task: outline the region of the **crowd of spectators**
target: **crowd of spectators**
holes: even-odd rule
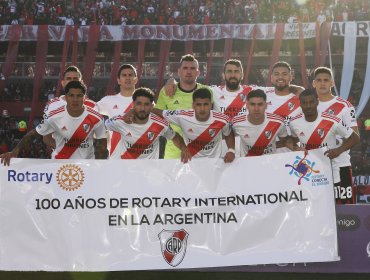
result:
[[[219,0],[215,1],[209,0],[73,0],[69,1],[61,0],[0,0],[0,24],[20,24],[31,25],[35,24],[66,25],[89,25],[93,24],[106,25],[147,25],[154,24],[165,25],[177,24],[181,25],[191,24],[260,23],[283,22],[293,23],[298,21],[307,22],[366,20],[370,20],[370,4],[368,0],[260,0]]]
[[[24,121],[24,119],[17,118],[9,116],[2,115],[0,118],[0,154],[7,152],[12,150],[24,135],[25,135],[26,131],[22,131],[18,125],[20,121]],[[30,145],[21,151],[19,157],[24,158],[50,158],[51,150],[43,143],[41,138],[34,138]],[[40,119],[35,119],[33,126],[35,126],[39,123]]]

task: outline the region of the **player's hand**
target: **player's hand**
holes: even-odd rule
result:
[[[128,124],[132,124],[133,123],[134,115],[134,110],[132,109],[130,110],[126,113],[124,114],[123,118],[124,122]]]
[[[167,96],[172,97],[174,95],[177,88],[177,84],[175,79],[171,77],[171,78],[168,79],[164,87],[165,93]]]
[[[10,159],[17,156],[16,155],[14,152],[6,152],[8,153],[4,153],[0,155],[1,160],[1,164],[4,164],[4,166],[9,166],[10,164]]]
[[[188,150],[186,146],[185,149],[184,147],[181,151],[181,162],[183,163],[187,163],[191,160],[192,156],[190,152]]]
[[[339,148],[330,149],[324,152],[324,156],[325,155],[331,159],[333,159],[339,156],[342,152],[340,148],[338,147]]]
[[[226,163],[230,163],[234,161],[235,157],[235,153],[229,151],[229,152],[226,153],[224,157],[224,162]]]

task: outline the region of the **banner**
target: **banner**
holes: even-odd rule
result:
[[[0,167],[1,192],[0,199],[0,270],[93,271],[137,270],[212,267],[277,263],[326,262],[339,260],[337,249],[337,236],[331,166],[328,158],[322,155],[322,150],[310,151],[308,155],[298,152],[237,159],[233,164],[226,164],[220,159],[194,159],[187,165],[175,160],[47,160],[13,159],[10,167]]]
[[[238,266],[207,269],[201,271],[244,272],[273,272],[284,273],[288,272],[301,273],[370,273],[370,205],[336,205],[339,251],[341,260],[337,262],[313,263],[284,263],[250,266]],[[314,276],[312,279],[316,279]]]
[[[111,41],[134,40],[170,40],[185,41],[208,40],[231,39],[252,39],[254,26],[256,26],[256,40],[272,40],[275,38],[276,24],[211,24],[209,25],[127,25],[123,26],[115,25],[105,25],[99,26],[100,30],[99,41]],[[60,42],[64,40],[67,26],[58,26],[48,25],[49,37],[49,41],[58,41]],[[37,41],[37,32],[39,25],[28,26],[22,26],[21,41]],[[298,24],[285,24],[284,30],[283,39],[299,39],[299,25]],[[315,23],[302,23],[302,30],[305,38],[313,38],[316,36]],[[88,37],[90,26],[80,26],[78,29],[78,42],[88,42]],[[3,25],[0,28],[0,41],[8,41],[11,36],[11,26]]]

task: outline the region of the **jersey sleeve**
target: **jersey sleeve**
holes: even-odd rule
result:
[[[357,124],[356,117],[355,108],[352,106],[348,106],[350,107],[346,107],[344,112],[342,116],[342,120],[345,126],[352,127],[356,126],[357,128]]]
[[[164,130],[163,136],[168,140],[172,140],[175,136],[176,134],[173,129],[169,126],[167,126]]]
[[[295,133],[295,129],[294,128],[291,124],[290,122],[289,124],[290,132],[292,137],[297,138],[298,138],[297,134]]]
[[[282,124],[279,130],[277,135],[279,138],[283,138],[288,136],[287,129],[285,125],[283,124]]]
[[[339,122],[336,127],[336,129],[335,133],[345,138],[349,138],[353,132],[353,130],[349,127],[345,125],[341,122]]]
[[[105,126],[108,130],[115,131],[121,133],[123,130],[123,123],[122,116],[124,115],[119,115],[106,120],[105,122]]]
[[[232,125],[230,121],[228,121],[222,129],[222,134],[226,136],[230,135],[230,134],[232,130]]]
[[[96,139],[102,139],[107,138],[106,127],[105,129],[104,121],[102,120],[98,122],[95,127],[94,131],[94,135]]]
[[[183,111],[181,110],[173,110],[175,111],[169,110],[163,110],[163,117],[169,122],[178,125],[180,125],[180,121],[179,114]]]
[[[55,132],[55,130],[52,124],[50,119],[44,118],[41,122],[36,128],[36,132],[41,135],[44,136],[49,134]]]

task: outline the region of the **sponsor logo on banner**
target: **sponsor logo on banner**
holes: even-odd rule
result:
[[[338,230],[345,231],[353,231],[359,228],[361,224],[359,217],[355,215],[337,215],[337,224]]]
[[[181,263],[185,256],[187,245],[187,239],[189,235],[184,229],[179,230],[162,230],[158,235],[160,242],[162,255],[164,259],[170,266],[175,267]]]
[[[59,168],[56,177],[58,185],[63,189],[67,191],[73,191],[81,187],[83,183],[85,178],[83,170],[78,166],[74,164],[67,164]]]
[[[320,185],[326,185],[330,183],[325,175],[321,175],[319,170],[314,169],[315,163],[316,162],[310,160],[306,158],[307,154],[306,153],[302,159],[300,156],[296,156],[296,158],[293,164],[285,164],[285,167],[290,167],[291,169],[289,173],[289,175],[293,175],[297,177],[298,177],[298,185],[302,185],[301,184],[302,179],[308,181],[312,180],[312,184],[313,186]],[[314,176],[312,175],[317,174],[319,175]]]

